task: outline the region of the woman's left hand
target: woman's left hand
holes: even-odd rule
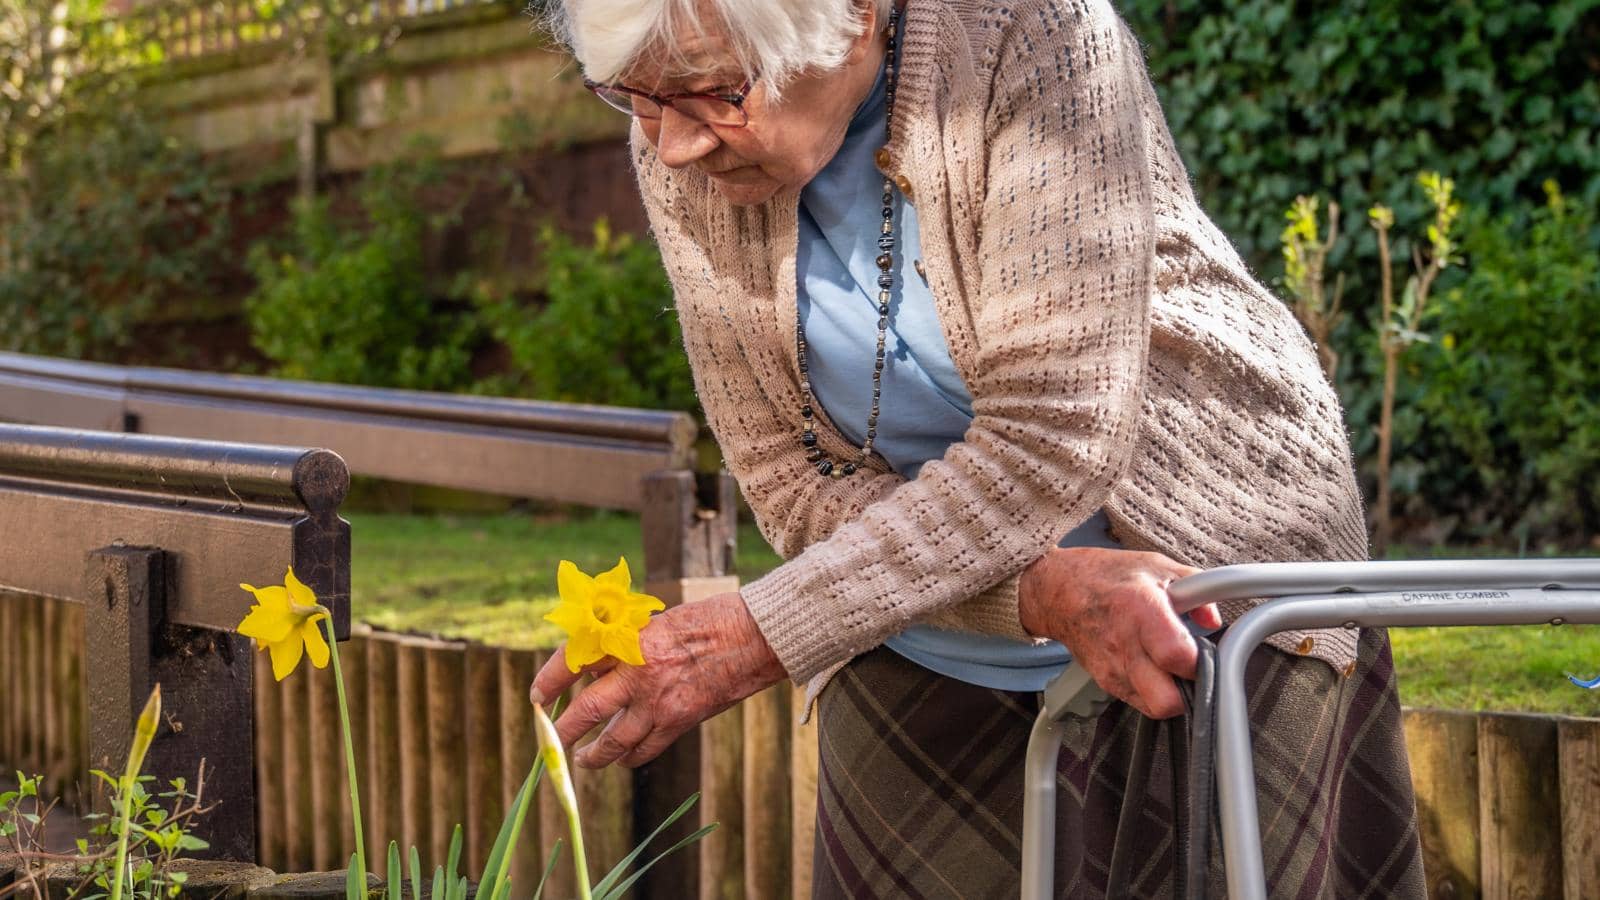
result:
[[[631,768],[650,761],[690,728],[783,679],[787,675],[736,591],[677,606],[653,617],[639,635],[645,666],[619,665],[611,658],[572,674],[567,667],[563,647],[542,667],[529,692],[535,702],[547,701],[571,687],[583,673],[600,676],[583,688],[555,723],[563,745],[569,746],[603,721],[609,720],[599,737],[573,754],[577,765],[596,769],[617,762]]]

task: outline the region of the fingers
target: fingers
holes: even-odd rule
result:
[[[629,768],[634,768],[645,764],[656,758],[689,729],[693,725],[680,725],[669,727],[658,727],[628,753],[621,757],[620,764]]]
[[[611,672],[599,678],[582,689],[566,710],[555,723],[558,734],[564,746],[572,746],[598,724],[610,718],[629,703],[630,695],[629,685],[623,677],[624,672]]]
[[[1134,665],[1129,672],[1128,679],[1135,696],[1128,701],[1151,719],[1171,718],[1184,713],[1182,697],[1171,674],[1156,667],[1146,660]]]
[[[1216,604],[1209,604],[1192,610],[1189,614],[1190,618],[1201,628],[1207,631],[1213,631],[1221,628],[1223,624],[1220,612]]]
[[[536,675],[530,687],[529,697],[531,703],[546,704],[569,689],[585,674],[599,674],[610,671],[616,664],[616,660],[609,657],[582,669],[576,673],[571,672],[566,664],[565,645],[557,650]]]
[[[635,706],[630,706],[613,717],[596,739],[576,752],[573,758],[577,765],[587,768],[601,768],[615,762],[636,749],[652,732],[653,722],[647,710],[642,710]]]
[[[1178,618],[1167,610],[1165,615],[1158,618],[1140,631],[1139,642],[1144,655],[1155,668],[1168,674],[1192,680],[1195,676],[1198,652],[1198,648],[1191,634]]]

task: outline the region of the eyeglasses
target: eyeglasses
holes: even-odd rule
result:
[[[641,119],[659,119],[664,108],[671,108],[680,114],[705,124],[722,127],[744,127],[749,120],[743,104],[754,84],[753,78],[732,94],[714,93],[681,93],[658,95],[621,86],[601,84],[585,78],[584,86],[613,108]]]

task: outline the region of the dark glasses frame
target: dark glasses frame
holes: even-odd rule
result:
[[[589,79],[583,79],[584,87],[595,94],[609,106],[626,114],[645,119],[658,119],[659,115],[645,115],[631,108],[624,108],[611,100],[608,94],[619,94],[649,100],[661,109],[671,108],[685,116],[705,124],[721,127],[744,127],[748,122],[748,113],[743,106],[755,83],[755,78],[748,78],[736,92],[729,94],[710,92],[689,92],[660,95],[619,85],[598,83]],[[736,123],[711,122],[675,104],[687,100],[716,101],[726,103],[739,113],[740,121]]]

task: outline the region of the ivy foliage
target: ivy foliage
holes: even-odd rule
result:
[[[1428,213],[1409,186],[1416,172],[1431,168],[1456,176],[1466,205],[1497,214],[1542,203],[1541,183],[1552,178],[1566,188],[1573,204],[1600,204],[1600,0],[1345,0],[1117,0],[1124,15],[1146,45],[1147,65],[1204,207],[1256,265],[1269,271],[1284,210],[1302,193],[1319,192],[1338,197],[1345,211],[1345,234],[1365,231],[1364,212],[1377,202],[1394,205],[1402,230],[1412,230]],[[1369,272],[1371,241],[1352,242]],[[1353,295],[1370,293],[1360,281],[1351,284]]]

